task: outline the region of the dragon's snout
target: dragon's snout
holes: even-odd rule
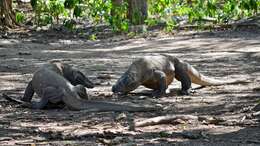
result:
[[[117,93],[118,92],[116,86],[114,84],[112,87],[112,91],[113,93]]]
[[[84,85],[88,88],[94,88],[95,87],[94,83],[89,80],[85,81]]]

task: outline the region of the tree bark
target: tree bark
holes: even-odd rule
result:
[[[12,8],[12,0],[1,0],[0,3],[0,25],[5,26],[3,27],[13,28],[17,25],[15,15],[15,13]]]
[[[128,12],[127,16],[130,21],[131,24],[135,25],[139,25],[144,24],[145,20],[146,19],[148,15],[147,10],[148,6],[147,8],[147,0],[130,0],[126,1],[128,2]]]

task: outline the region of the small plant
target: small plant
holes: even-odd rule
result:
[[[16,12],[16,22],[19,23],[23,23],[25,20],[25,14],[22,12]]]
[[[172,32],[172,31],[176,26],[176,21],[172,20],[173,21],[167,21],[165,30],[167,31],[165,32]]]
[[[74,20],[70,19],[71,20],[64,20],[63,24],[67,29],[71,31],[75,29],[76,25],[76,22]]]
[[[45,14],[44,14],[40,16],[39,21],[39,25],[44,26],[48,25],[49,24],[53,24],[53,17],[49,15]]]
[[[128,34],[127,32],[127,36],[130,38],[132,38],[137,34],[134,32],[130,32]]]
[[[89,39],[93,41],[97,40],[97,36],[95,34],[91,34],[89,38]]]
[[[151,26],[156,26],[154,25],[158,24],[158,20],[154,18],[149,18],[145,20],[146,25]]]

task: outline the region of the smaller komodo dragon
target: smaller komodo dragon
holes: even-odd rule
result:
[[[34,91],[40,98],[40,102],[27,102],[15,99],[4,94],[3,95],[4,98],[10,101],[14,101],[22,104],[23,106],[35,109],[42,109],[46,107],[48,103],[55,104],[62,102],[71,110],[77,110],[98,111],[96,112],[103,111],[127,111],[131,112],[146,111],[150,111],[157,110],[158,108],[138,106],[130,103],[125,104],[119,104],[111,102],[99,101],[92,101],[86,100],[87,96],[86,90],[83,85],[78,85],[74,86],[63,76],[52,69],[48,67],[42,67],[37,70],[34,74],[32,79],[29,84],[29,88],[27,87],[28,90],[25,92],[30,92],[26,96],[30,95],[31,96]]]
[[[189,64],[171,55],[162,54],[157,56],[146,56],[139,59],[133,62],[127,70],[118,80],[112,87],[112,92],[117,93],[126,94],[135,89],[139,86],[142,85],[155,91],[151,95],[158,97],[164,95],[168,86],[172,83],[174,78],[175,78],[181,82],[181,94],[186,95],[190,94],[191,87],[191,83],[193,83],[204,86],[218,85],[238,83],[242,83],[246,81],[236,80],[224,80],[226,81],[219,80],[205,76],[200,73],[193,67]]]
[[[50,61],[50,62],[43,65],[38,69],[36,70],[34,74],[38,74],[43,70],[47,69],[52,71],[62,76],[66,79],[73,85],[75,86],[80,84],[81,85],[88,88],[94,88],[94,83],[91,82],[82,72],[75,68],[65,63],[63,63],[59,61]],[[33,86],[38,86],[39,83],[34,81],[35,82],[30,81],[27,86],[23,97],[21,100],[26,102],[30,102],[33,96],[34,92]],[[44,75],[43,73],[42,75]],[[47,77],[46,78],[47,80]]]

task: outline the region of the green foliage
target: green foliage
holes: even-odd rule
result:
[[[34,11],[35,15],[35,20],[37,25],[42,25],[53,24],[54,20],[56,20],[56,23],[59,24],[59,21],[60,17],[65,18],[69,17],[68,16],[68,10],[64,8],[66,7],[64,5],[65,1],[63,0],[31,0],[31,5]]]
[[[56,19],[58,25],[59,21],[59,17],[60,15],[65,13],[64,6],[61,2],[60,0],[53,0],[49,1],[49,2],[47,7],[48,11],[52,17]]]
[[[107,16],[105,20],[109,22],[112,27],[114,31],[128,31],[129,27],[129,20],[127,18],[127,3],[125,2],[120,6],[115,6],[109,7],[113,9],[113,14],[108,17]]]
[[[127,18],[127,3],[125,2],[120,5],[121,6],[112,5],[112,1],[110,0],[88,0],[90,1],[86,1],[87,8],[89,18],[95,23],[109,23],[113,30],[116,31],[127,31],[129,26],[129,22]]]
[[[77,4],[78,0],[65,0],[64,5],[65,8],[67,9],[71,9],[75,8],[76,4]]]
[[[260,12],[260,0],[186,0],[148,0],[148,17],[145,21],[146,25],[152,26],[165,21],[166,27],[166,31],[170,31],[177,26],[181,25],[180,21],[186,20],[192,24],[197,24],[201,25],[205,24],[205,20],[209,20],[215,24],[226,23],[255,15]],[[31,4],[35,14],[36,25],[42,25],[53,24],[55,19],[58,25],[60,19],[64,20],[63,24],[70,29],[74,29],[76,25],[71,23],[73,17],[77,19],[86,18],[95,24],[104,23],[109,24],[114,31],[128,31],[129,27],[129,21],[127,17],[128,8],[128,4],[126,0],[121,5],[113,5],[111,0],[31,0]],[[133,16],[131,22],[138,24],[141,16],[139,11],[137,9],[133,11]],[[24,15],[19,13],[16,20],[23,23]]]
[[[157,19],[151,18],[147,18],[145,21],[145,23],[149,26],[155,26],[157,23],[158,25],[158,23]]]
[[[71,30],[75,29],[76,25],[76,22],[73,20],[64,20],[63,24],[68,30],[73,31]]]
[[[109,19],[111,8],[112,10],[112,6],[111,1],[104,1],[103,3],[103,0],[90,0],[86,2],[86,5],[89,6],[85,9],[87,9],[89,18],[95,23],[103,22],[105,18],[106,19]]]
[[[167,21],[166,24],[166,29],[165,27],[166,32],[170,32],[175,28],[177,24],[175,20],[170,20],[172,21]]]
[[[76,5],[73,12],[73,16],[77,17],[75,18],[81,17],[83,13],[83,9],[80,5]]]
[[[30,0],[31,5],[34,11],[35,10],[37,9],[37,0]]]
[[[53,22],[53,17],[49,15],[45,14],[43,15],[41,15],[39,19],[39,23],[37,24],[44,26],[50,24],[54,23]]]
[[[22,12],[16,12],[16,22],[19,23],[23,23],[25,20],[25,14]]]
[[[94,34],[93,34],[89,36],[89,39],[93,41],[97,40],[97,36]]]
[[[149,8],[149,14],[158,22],[166,22],[167,27],[177,25],[178,23],[174,18],[179,17],[188,16],[189,23],[193,23],[202,24],[207,20],[211,20],[215,23],[225,23],[247,17],[253,16],[259,12],[260,6],[260,0],[227,0],[223,1],[217,0],[189,0],[191,1],[185,0],[149,0],[150,7]],[[148,18],[149,26],[150,24],[154,25],[151,20],[151,18]],[[174,20],[176,21],[174,25]]]

